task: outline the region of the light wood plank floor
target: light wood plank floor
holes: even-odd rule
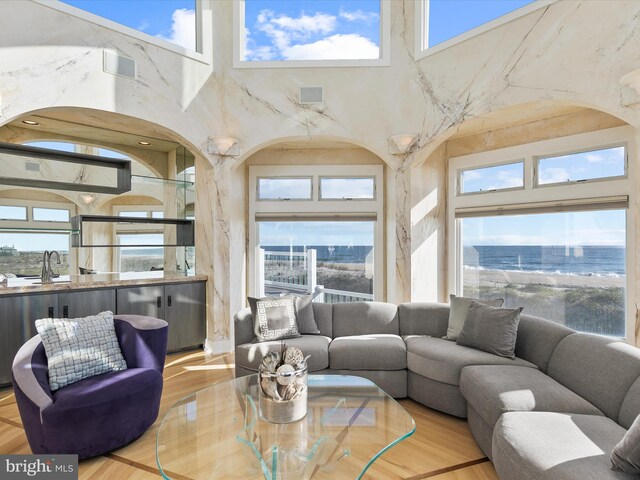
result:
[[[417,429],[414,435],[390,449],[369,469],[366,479],[419,480],[429,478],[439,480],[498,480],[491,463],[478,448],[471,435],[465,421],[428,409],[409,399],[399,401],[416,421]],[[80,479],[123,479],[142,480],[159,478],[155,460],[155,437],[160,421],[168,409],[181,398],[212,383],[234,377],[233,355],[209,356],[200,351],[168,355],[164,374],[165,382],[159,419],[142,437],[130,445],[107,455],[80,462]],[[9,454],[30,453],[12,390],[0,390],[0,453]]]

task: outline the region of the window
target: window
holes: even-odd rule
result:
[[[505,307],[514,308],[522,306],[526,314],[540,316],[580,331],[620,337],[625,337],[626,213],[624,209],[465,218],[459,219],[462,245],[462,295],[481,299],[505,298]]]
[[[383,255],[377,253],[383,244],[383,201],[375,195],[375,185],[382,183],[383,167],[375,165],[343,166],[252,166],[249,170],[250,200],[249,247],[249,294],[254,296],[275,295],[287,292],[299,294],[315,291],[317,287],[323,287],[315,300],[333,303],[351,301],[371,301],[382,296],[383,270]],[[286,202],[262,201],[266,199],[282,199],[285,195],[298,195]]]
[[[64,0],[65,3],[144,33],[156,38],[160,38],[192,51],[196,51],[196,0],[166,0],[151,2],[144,0],[104,0],[100,1],[90,0]]]
[[[371,177],[325,177],[320,179],[320,199],[340,200],[347,199],[375,199],[375,178]]]
[[[148,212],[146,211],[120,211],[117,216],[124,217],[143,218],[147,218],[148,216]]]
[[[117,234],[117,245],[128,245],[125,247],[121,247],[119,257],[120,259],[119,272],[144,271],[148,271],[152,269],[163,269],[164,265],[164,249],[162,245],[164,241],[164,237],[162,233],[125,233]]]
[[[635,338],[635,311],[627,307],[633,304],[633,292],[627,272],[636,262],[635,248],[627,248],[634,231],[634,215],[629,206],[635,190],[626,173],[626,156],[635,157],[634,131],[626,126],[484,152],[450,159],[449,182],[449,231],[454,233],[450,236],[449,252],[451,293],[484,299],[502,297],[507,307],[523,306],[526,314],[541,316],[580,331],[630,339]],[[496,168],[514,167],[513,158],[523,158],[518,164],[519,188],[505,192],[483,189],[501,174]],[[463,195],[471,190],[464,178],[467,172],[481,173],[485,183],[473,185],[474,195]],[[538,185],[536,174],[545,182],[553,168],[564,169],[570,174],[559,176],[560,180]],[[577,181],[576,171],[589,179],[598,179],[598,187]]]
[[[70,211],[67,209],[43,208],[35,207],[33,209],[33,221],[60,222],[70,222]]]
[[[310,200],[312,195],[312,186],[311,177],[295,178],[279,177],[281,178],[259,178],[257,183],[258,187],[258,200],[289,200],[293,199],[300,200]]]
[[[321,286],[322,290],[319,300],[329,303],[349,301],[373,301],[373,284],[374,268],[373,249],[375,222],[329,221],[287,221],[279,222],[265,221],[259,223],[258,227],[262,266],[264,286],[264,294],[269,295],[278,295],[282,293],[302,293],[315,291],[316,287]]]
[[[438,51],[449,46],[459,43],[469,38],[547,6],[550,2],[543,0],[539,1],[531,0],[418,0],[416,4],[416,33],[416,52],[419,59],[431,52]]]
[[[61,259],[61,264],[57,265],[52,262],[53,271],[57,274],[64,275],[69,274],[69,233],[21,232],[17,233],[0,228],[0,274],[14,274],[19,277],[28,277],[39,278],[41,274],[43,254],[45,250],[55,250],[59,252]]]
[[[519,162],[481,168],[464,169],[460,171],[459,189],[461,194],[483,192],[517,188],[522,188],[524,185],[524,162]]]
[[[12,206],[0,205],[0,220],[10,220],[27,221],[27,208],[20,206]]]
[[[286,2],[271,0],[246,0],[234,2],[234,20],[235,26],[234,67],[279,66],[372,66],[389,64],[390,24],[389,20],[390,2],[378,0],[321,0],[314,2]]]
[[[584,182],[589,180],[622,177],[626,176],[626,146],[617,146],[609,148],[572,153],[558,156],[543,157],[537,158],[537,184],[542,185],[575,182]]]

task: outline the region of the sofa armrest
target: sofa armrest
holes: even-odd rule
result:
[[[114,320],[115,329],[123,355],[127,363],[128,368],[153,368],[162,374],[166,356],[168,336],[168,325],[166,321],[157,318],[135,315],[115,315]]]
[[[35,335],[21,347],[14,358],[12,369],[14,388],[19,391],[41,412],[53,403],[53,397],[48,385],[48,369],[47,358],[41,340],[40,335]]]
[[[255,336],[253,328],[253,318],[250,308],[244,308],[236,313],[234,317],[234,341],[236,346],[252,342]]]

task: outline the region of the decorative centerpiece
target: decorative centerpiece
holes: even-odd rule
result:
[[[307,360],[309,356],[305,357],[302,351],[296,347],[287,347],[284,343],[280,352],[269,352],[264,356],[259,369],[259,401],[261,416],[266,420],[273,423],[290,423],[301,419],[307,414]]]

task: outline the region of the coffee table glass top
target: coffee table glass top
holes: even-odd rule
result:
[[[164,478],[181,479],[296,479],[360,479],[372,463],[389,448],[411,435],[415,430],[415,424],[411,416],[392,398],[370,381],[360,377],[335,375],[308,375],[308,414],[301,420],[288,424],[272,424],[260,418],[259,409],[257,374],[215,384],[187,396],[174,405],[165,416],[157,433],[156,455],[158,467]]]

